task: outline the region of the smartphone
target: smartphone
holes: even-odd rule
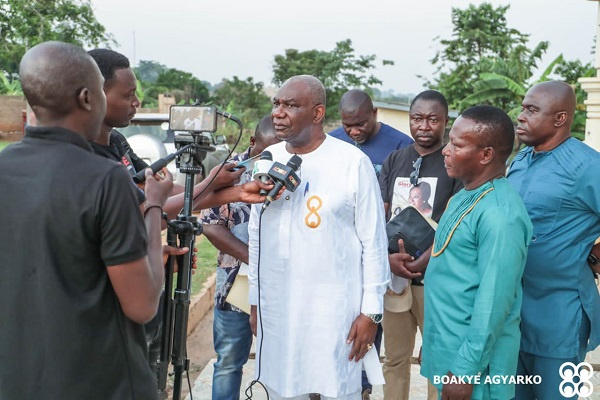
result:
[[[236,171],[244,167],[248,170],[248,166],[258,157],[252,157],[254,158],[250,158],[239,163],[231,170]]]
[[[169,125],[170,129],[176,131],[203,132],[215,132],[217,129],[217,114],[215,106],[193,106],[187,105],[183,106],[175,105],[170,107]]]

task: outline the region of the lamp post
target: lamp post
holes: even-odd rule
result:
[[[584,103],[586,106],[586,116],[585,137],[584,142],[593,148],[600,151],[600,0],[588,0],[598,2],[598,8],[596,34],[595,59],[594,66],[597,72],[595,77],[579,78],[582,89],[587,92],[588,96]]]

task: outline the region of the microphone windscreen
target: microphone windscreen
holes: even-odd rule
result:
[[[302,162],[302,158],[297,155],[293,155],[295,156],[291,157],[287,164],[287,166],[291,167],[294,171],[297,171],[299,168]]]
[[[256,179],[260,179],[262,177],[269,177],[268,173],[271,168],[273,164],[273,161],[268,159],[262,159],[262,156],[260,160],[255,161],[252,173],[252,178],[256,180]]]
[[[261,153],[260,160],[271,160],[272,162],[273,158],[271,152],[270,152],[266,150]]]

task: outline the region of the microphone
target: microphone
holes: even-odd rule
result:
[[[269,175],[274,182],[275,180],[275,187],[269,192],[265,201],[262,207],[263,211],[267,208],[269,204],[273,201],[281,189],[283,187],[292,192],[294,192],[301,182],[295,171],[297,171],[302,163],[302,159],[297,155],[293,155],[285,166],[278,162],[274,162],[269,172]]]
[[[255,162],[252,174],[252,179],[259,180],[264,183],[267,183],[269,179],[269,175],[268,173],[271,168],[273,164],[272,154],[268,151],[263,151],[261,154],[260,159]],[[259,193],[262,196],[266,195],[267,193],[266,189],[261,189]]]
[[[155,174],[163,168],[168,164],[180,154],[192,146],[190,145],[186,145],[177,151],[171,154],[167,155],[167,156],[156,161],[148,167],[152,170],[153,175]],[[145,181],[145,169],[143,169],[136,173],[133,177],[133,181],[136,183],[141,183]]]

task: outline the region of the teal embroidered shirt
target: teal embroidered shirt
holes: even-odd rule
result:
[[[504,177],[484,184],[473,190],[461,190],[450,200],[437,228],[433,252],[425,278],[425,315],[421,374],[434,382],[436,376],[440,378],[450,371],[456,376],[479,377],[481,383],[474,387],[473,400],[485,397],[508,399],[514,397],[514,384],[484,384],[486,377],[513,375],[516,373],[520,336],[519,326],[522,295],[521,280],[526,260],[528,246],[532,233],[532,225],[522,200]]]

